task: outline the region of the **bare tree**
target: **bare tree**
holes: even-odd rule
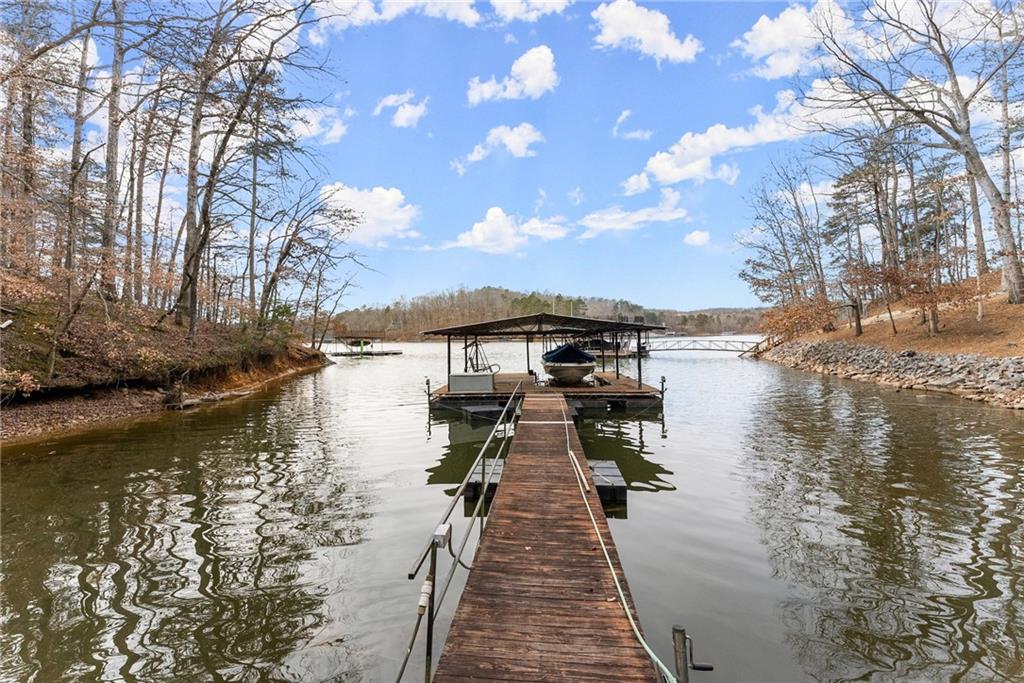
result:
[[[830,59],[830,77],[834,85],[832,97],[821,98],[833,106],[866,106],[908,117],[934,134],[937,143],[961,155],[991,208],[995,230],[1000,240],[1010,302],[1024,303],[1024,274],[1012,231],[1008,198],[996,184],[986,166],[972,122],[973,109],[986,91],[1024,46],[1024,33],[1020,29],[1020,10],[1014,3],[1002,2],[995,15],[985,15],[970,3],[943,3],[936,0],[914,0],[910,2],[883,2],[867,4],[861,12],[851,12],[853,29],[826,16],[818,24],[823,47]],[[990,59],[984,43],[997,29],[994,16],[1010,28],[1000,35],[1000,58]]]

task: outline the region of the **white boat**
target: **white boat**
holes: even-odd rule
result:
[[[565,385],[572,385],[581,383],[584,378],[596,369],[596,360],[594,356],[571,344],[564,344],[549,351],[542,356],[542,362],[545,372],[552,377],[555,383]]]

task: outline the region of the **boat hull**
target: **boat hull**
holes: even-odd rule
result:
[[[593,372],[596,367],[596,363],[591,362],[583,363],[564,363],[544,362],[543,366],[546,373],[551,376],[556,383],[566,385],[579,384],[585,377]]]

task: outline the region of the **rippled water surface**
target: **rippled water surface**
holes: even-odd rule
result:
[[[254,398],[2,452],[1,680],[393,680],[415,615],[419,586],[404,575],[490,428],[447,413],[427,414],[423,380],[439,384],[444,374],[444,345],[410,343],[401,357],[345,360]],[[643,364],[647,377],[667,377],[665,413],[584,420],[579,427],[588,458],[616,460],[631,487],[624,518],[609,522],[646,632],[661,657],[671,662],[670,625],[683,623],[696,640],[697,657],[715,662],[716,672],[693,675],[699,681],[894,680],[1022,680],[1024,674],[1024,415],[949,398],[888,390],[710,353],[666,353]],[[489,355],[510,369],[523,365],[521,346],[496,343]],[[420,678],[423,653],[418,650],[406,679]],[[441,637],[454,603],[441,617]]]

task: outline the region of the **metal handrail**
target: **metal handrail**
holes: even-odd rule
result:
[[[484,453],[490,444],[499,426],[502,426],[505,416],[520,390],[523,381],[519,381],[515,387],[501,414],[464,478],[459,485],[448,506],[435,528],[447,522],[478,464],[483,457]],[[430,538],[416,558],[408,574],[408,579],[413,580],[417,575],[428,555],[433,542],[433,537]]]
[[[500,458],[510,438],[509,428],[514,422],[514,411],[507,423],[506,416],[520,392],[522,382],[518,382],[513,390],[499,417],[463,480],[459,485],[427,544],[419,554],[408,574],[410,581],[416,577],[426,560],[430,559],[429,570],[420,593],[420,598],[417,609],[417,618],[396,681],[401,681],[413,649],[424,613],[427,617],[425,664],[425,682],[430,683],[431,677],[434,621],[458,567],[466,567],[461,559],[478,516],[481,517],[481,535],[484,527],[482,510],[488,487],[497,468],[493,463],[488,473],[484,454],[492,442],[500,426],[504,426],[504,435],[500,446],[495,454],[495,459]],[[449,519],[478,465],[482,462],[482,490],[457,552],[453,552],[451,542],[451,525]],[[440,594],[440,599],[435,600],[437,572],[437,552],[439,547],[446,547],[453,560]]]

